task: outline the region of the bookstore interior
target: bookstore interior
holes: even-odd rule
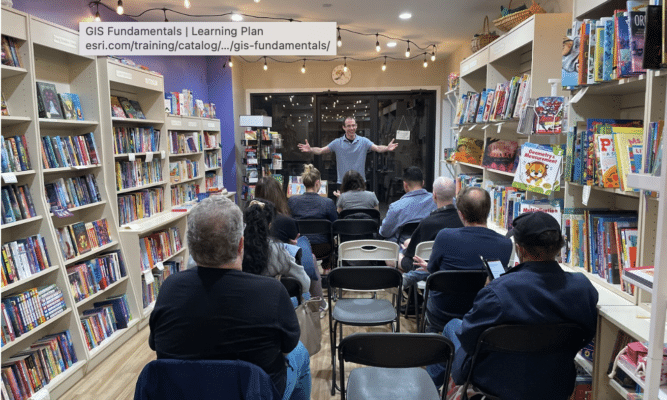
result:
[[[565,243],[557,259],[565,271],[583,273],[599,293],[596,337],[576,354],[577,379],[571,399],[667,399],[667,154],[664,150],[664,122],[667,112],[666,1],[562,0],[522,3],[475,1],[489,6],[482,30],[453,47],[439,42],[427,43],[428,33],[398,38],[390,26],[379,33],[361,24],[337,22],[338,55],[333,57],[215,56],[84,55],[79,52],[80,21],[141,22],[192,21],[193,14],[221,15],[229,22],[229,6],[188,11],[191,2],[146,10],[155,2],[139,1],[125,5],[120,1],[74,1],[57,11],[48,1],[2,0],[2,175],[1,399],[78,398],[71,391],[88,380],[103,378],[94,371],[104,368],[122,348],[148,330],[149,318],[164,279],[188,268],[187,223],[192,207],[209,196],[226,196],[244,210],[255,197],[255,185],[265,176],[276,178],[288,198],[305,193],[301,174],[306,163],[313,163],[322,173],[319,195],[336,200],[337,178],[336,155],[302,153],[297,145],[306,141],[322,147],[343,134],[344,118],[355,116],[358,134],[383,147],[394,139],[400,144],[396,151],[368,152],[364,173],[368,190],[376,193],[381,213],[406,193],[401,178],[405,167],[420,166],[429,192],[436,177],[452,177],[458,190],[472,185],[487,190],[492,198],[488,227],[505,236],[518,215],[541,210],[557,218]],[[323,350],[311,358],[314,400],[330,396],[333,354]],[[347,51],[340,41],[375,41],[374,53]],[[379,44],[391,39],[408,48],[387,54]],[[269,21],[291,22],[296,14],[287,16],[276,7]],[[143,363],[130,380],[115,383],[133,389]],[[246,11],[247,21],[260,21],[263,13]],[[417,325],[401,322],[403,332],[419,332]],[[319,9],[311,20],[331,20]],[[326,337],[332,318],[320,320]],[[152,354],[146,339],[140,346]],[[132,399],[133,390],[118,397]]]

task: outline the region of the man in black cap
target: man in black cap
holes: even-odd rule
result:
[[[580,325],[586,333],[588,342],[596,332],[598,292],[583,274],[565,272],[555,259],[564,243],[558,221],[549,214],[542,212],[520,214],[513,222],[516,251],[521,263],[491,282],[478,293],[472,309],[462,319],[451,320],[445,327],[443,334],[454,342],[456,350],[452,368],[452,378],[457,385],[464,384],[469,371],[471,359],[481,333],[491,327],[506,324],[537,324],[574,323]],[[574,353],[571,358],[543,356],[528,359],[510,354],[492,353],[476,362],[475,373],[475,383],[502,399],[524,400],[533,399],[567,399],[573,390],[575,381]],[[444,372],[438,364],[426,369],[437,384],[442,384]],[[567,373],[555,376],[543,368],[546,362]],[[521,371],[539,372],[546,371],[537,379],[526,380]]]

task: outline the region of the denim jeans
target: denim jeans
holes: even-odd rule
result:
[[[310,400],[311,392],[311,384],[310,357],[308,352],[303,344],[299,342],[296,348],[286,356],[288,363],[286,385],[283,400]]]
[[[426,271],[413,270],[403,274],[403,288],[406,289],[420,281],[426,280],[430,273]]]
[[[445,337],[451,340],[454,346],[454,355],[461,346],[461,344],[455,332],[460,328],[463,320],[455,318],[449,321],[445,326],[442,333]],[[425,367],[428,373],[437,387],[443,386],[446,369],[446,364],[435,364]]]

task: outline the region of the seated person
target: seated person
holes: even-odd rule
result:
[[[244,255],[242,266],[244,272],[272,277],[285,276],[296,278],[300,283],[304,294],[309,293],[310,279],[302,266],[296,263],[295,259],[282,244],[270,236],[270,227],[275,215],[275,210],[272,203],[264,200],[252,200],[244,212],[244,221],[246,225],[244,233]],[[309,295],[303,297],[308,299]]]
[[[243,360],[259,366],[270,376],[278,392],[284,394],[284,399],[310,399],[311,382],[308,352],[299,341],[300,329],[294,309],[284,286],[275,279],[246,273],[241,270],[244,251],[243,224],[241,209],[223,196],[212,196],[194,206],[187,218],[187,241],[190,252],[197,263],[196,267],[174,274],[164,281],[149,320],[150,331],[149,347],[157,352],[157,359],[220,360]]]
[[[318,169],[311,164],[307,164],[301,177],[306,191],[304,194],[292,196],[288,200],[288,205],[292,212],[292,217],[296,219],[327,219],[333,222],[338,218],[335,204],[330,198],[322,197],[318,195],[321,185],[321,175]],[[331,244],[324,235],[307,235],[312,247],[313,253],[319,258],[327,257],[332,251]],[[328,268],[328,265],[323,265],[323,268]]]
[[[451,376],[455,384],[460,385],[466,382],[472,356],[481,333],[491,327],[504,324],[539,324],[572,323],[580,325],[586,333],[586,341],[590,341],[596,333],[598,292],[582,273],[565,272],[555,259],[564,243],[558,221],[549,214],[542,212],[520,214],[513,222],[516,247],[521,263],[491,282],[478,293],[472,309],[462,319],[453,319],[446,325],[443,334],[454,343],[456,348]],[[522,400],[564,400],[569,398],[574,388],[576,376],[574,358],[577,350],[573,350],[571,356],[541,354],[533,356],[493,353],[476,361],[475,374],[475,383],[486,391],[503,399]],[[442,384],[444,369],[437,364],[426,368],[437,385]],[[522,371],[529,371],[532,377],[529,382]],[[564,374],[555,376],[552,371],[554,367]]]
[[[273,203],[276,211],[276,215],[290,216],[291,215],[288,204],[286,195],[280,183],[276,179],[271,176],[267,176],[260,178],[255,187],[255,193],[254,198],[267,200]]]
[[[320,276],[315,256],[313,254],[308,238],[299,234],[298,225],[294,219],[283,215],[277,214],[274,220],[271,224],[270,230],[271,236],[280,242],[295,259],[297,263],[303,266],[305,271],[311,280],[311,283],[309,291],[312,297],[318,297],[322,298],[323,294]]]
[[[403,276],[403,287],[407,288],[419,281],[426,279],[429,275],[427,271],[419,270],[414,270],[413,259],[417,245],[422,242],[431,241],[435,239],[440,230],[447,228],[457,228],[464,227],[453,204],[456,188],[455,182],[451,178],[439,177],[433,182],[433,200],[438,208],[421,221],[410,238],[403,243],[403,250],[399,256],[399,268],[406,272]]]
[[[412,222],[419,222],[430,214],[437,207],[432,200],[432,196],[424,187],[423,174],[420,168],[412,166],[405,169],[403,176],[403,188],[406,193],[398,200],[392,203],[389,207],[386,216],[382,222],[379,230],[379,234],[386,239],[398,243],[403,243],[408,237],[399,237],[401,227],[406,224]]]
[[[379,202],[375,194],[375,193],[366,190],[366,184],[364,179],[360,173],[354,170],[349,170],[344,174],[342,184],[340,188],[340,194],[337,201],[337,209],[338,213],[348,209],[370,209],[374,208],[379,210]]]
[[[423,271],[433,273],[443,270],[484,270],[480,255],[488,259],[500,259],[504,265],[508,264],[512,248],[511,240],[487,228],[487,220],[490,210],[491,200],[488,192],[478,187],[466,187],[460,191],[456,199],[457,212],[464,226],[460,228],[446,228],[441,230],[436,237],[428,264],[418,256],[414,256],[415,264]],[[447,308],[448,303],[456,301],[455,297],[448,296],[439,292],[433,291],[430,295],[426,312],[426,332],[440,333],[450,318],[444,312]]]

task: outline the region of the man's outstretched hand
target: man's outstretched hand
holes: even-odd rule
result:
[[[393,138],[390,143],[387,146],[388,151],[392,151],[396,149],[398,145],[398,143],[394,143],[395,138],[394,140]]]
[[[311,147],[309,144],[307,139],[306,139],[304,144],[299,143],[298,146],[299,150],[302,152],[310,153],[311,151]]]

